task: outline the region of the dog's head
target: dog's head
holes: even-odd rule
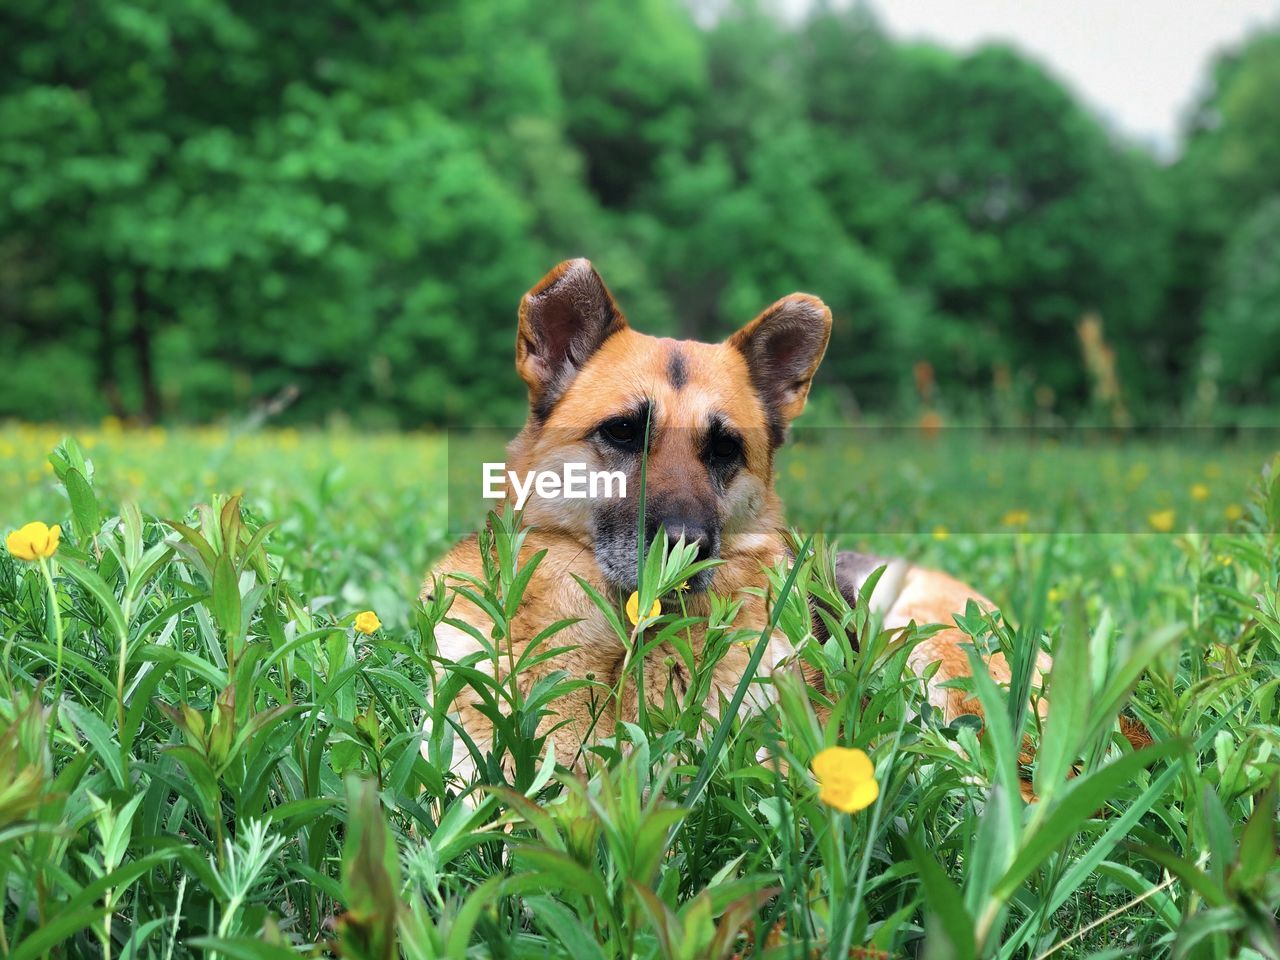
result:
[[[525,519],[538,526],[567,533],[591,547],[606,581],[624,592],[635,588],[641,464],[646,459],[645,534],[648,539],[662,526],[670,538],[698,544],[702,557],[717,557],[770,533],[778,520],[772,486],[774,452],[784,439],[788,423],[801,412],[830,335],[831,313],[818,298],[798,293],[779,300],[722,343],[710,344],[646,336],[631,329],[589,260],[564,261],[526,294],[520,305],[515,367],[529,388],[530,421],[511,449],[520,469],[562,472],[564,464],[583,463],[587,471],[625,475],[626,497],[589,496],[582,499],[529,497]],[[688,585],[698,591],[709,585],[714,571],[704,571]]]

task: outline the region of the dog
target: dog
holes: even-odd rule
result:
[[[521,299],[518,316],[515,368],[529,390],[529,420],[508,448],[508,466],[517,472],[560,472],[567,462],[625,474],[629,491],[639,488],[644,459],[646,541],[661,528],[716,564],[691,578],[680,599],[689,615],[707,616],[712,593],[742,601],[735,624],[762,632],[770,620],[764,599],[768,570],[790,561],[782,510],[773,482],[777,454],[791,422],[801,414],[830,337],[832,313],[818,297],[799,293],[779,299],[721,344],[652,337],[632,329],[590,261],[579,259],[560,263]],[[637,586],[638,497],[568,499],[530,495],[522,516],[528,532],[520,557],[546,552],[534,571],[499,658],[481,658],[475,669],[503,670],[551,623],[574,620],[547,645],[567,649],[517,675],[523,690],[555,670],[604,685],[577,689],[555,701],[539,732],[551,731],[558,763],[574,765],[591,739],[611,735],[618,720],[634,720],[638,704],[633,683],[612,703],[598,691],[617,688],[627,651],[576,577],[621,605]],[[871,573],[885,567],[869,601],[888,630],[915,624],[949,624],[910,650],[908,668],[927,680],[927,698],[946,720],[982,711],[975,700],[949,681],[970,675],[969,637],[951,623],[971,602],[991,612],[993,603],[960,579],[902,561],[846,552],[838,554],[835,573],[841,593],[852,607]],[[475,634],[491,636],[492,620],[465,592],[454,592],[449,617],[472,629],[441,622],[434,633],[443,661],[461,661],[483,649]],[[428,575],[421,594],[424,601],[484,573],[480,542],[475,535],[456,545]],[[680,659],[661,647],[648,653],[642,668],[645,697],[684,696],[691,681]],[[752,645],[732,645],[715,666],[705,708],[714,716],[722,699],[730,700],[749,665]],[[451,706],[453,720],[482,751],[490,744],[490,723],[468,687]],[[781,631],[774,631],[758,671],[763,677],[796,659],[797,651]],[[466,743],[456,738],[452,768],[464,776],[474,772]],[[1009,683],[1009,665],[996,653],[985,664],[996,683]],[[1047,674],[1050,659],[1042,654],[1037,667]]]

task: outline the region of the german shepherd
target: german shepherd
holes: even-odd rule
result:
[[[719,563],[692,578],[681,600],[691,616],[710,613],[709,592],[743,601],[735,625],[762,631],[767,624],[767,570],[790,560],[781,507],[773,486],[776,453],[791,421],[801,413],[829,339],[833,315],[820,298],[797,293],[777,301],[721,344],[655,338],[632,330],[589,260],[561,262],[521,299],[516,342],[516,369],[530,391],[528,423],[508,447],[509,470],[560,472],[566,462],[626,474],[628,491],[638,490],[647,434],[646,537],[662,529]],[[571,649],[518,675],[525,690],[554,670],[616,688],[626,652],[599,609],[574,579],[575,575],[620,604],[637,588],[638,498],[544,498],[534,494],[525,503],[523,518],[529,530],[520,559],[546,550],[528,585],[500,661],[519,654],[546,627],[560,620],[577,620],[550,642]],[[887,567],[870,598],[886,629],[951,622],[971,601],[987,611],[994,605],[974,589],[943,572],[845,551],[837,557],[836,580],[851,607],[868,577],[881,566]],[[540,732],[552,730],[558,761],[573,766],[589,737],[611,735],[617,720],[635,717],[635,684],[627,684],[620,704],[581,688],[556,701]],[[927,682],[927,697],[948,721],[961,714],[982,714],[977,703],[948,682],[970,674],[966,634],[949,625],[913,648],[907,662],[919,676],[938,663]],[[645,658],[643,690],[659,700],[670,686],[683,699],[691,679],[671,650],[657,649]],[[457,545],[427,578],[422,597],[464,575],[482,576],[481,547],[474,536]],[[749,664],[751,645],[733,645],[715,666],[706,707],[714,716],[722,697],[730,700]],[[482,649],[469,631],[444,623],[436,627],[438,653],[456,662]],[[456,720],[482,751],[491,743],[489,721],[463,693],[452,706]],[[494,625],[484,610],[461,594],[455,594],[449,615],[489,637]],[[764,675],[795,659],[796,650],[780,630],[774,632],[758,672]],[[998,653],[985,663],[994,681],[1008,683],[1009,666]],[[458,737],[453,768],[464,776],[472,769],[468,751]]]

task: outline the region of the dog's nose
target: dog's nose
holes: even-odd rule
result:
[[[647,524],[650,543],[656,534],[659,525],[665,528],[669,542],[673,545],[682,537],[686,545],[697,545],[696,560],[710,559],[716,557],[717,545],[715,532],[704,524],[688,518],[668,518],[659,523],[655,521]]]

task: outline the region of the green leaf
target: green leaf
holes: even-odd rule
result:
[[[1008,794],[1000,784],[993,784],[988,792],[987,801],[978,824],[970,853],[970,868],[966,871],[965,890],[965,903],[971,912],[976,913],[986,901],[997,882],[1006,872],[1013,858],[1017,836],[1018,818],[1011,808]]]
[[[1175,624],[1147,633],[1139,643],[1110,678],[1107,684],[1095,699],[1095,708],[1091,724],[1083,740],[1088,741],[1110,725],[1121,709],[1141,675],[1158,656],[1171,646],[1186,630],[1181,624]]]
[[[1162,923],[1170,930],[1176,929],[1181,920],[1181,914],[1167,891],[1152,893],[1154,884],[1150,879],[1129,866],[1111,861],[1104,861],[1097,866],[1097,873],[1121,885],[1136,897],[1145,897],[1144,901],[1159,917]]]
[[[1238,866],[1231,878],[1232,888],[1248,890],[1260,885],[1274,870],[1277,859],[1276,846],[1276,808],[1277,788],[1274,782],[1255,801],[1254,809],[1241,836]]]
[[[218,557],[213,569],[212,597],[211,608],[215,620],[224,633],[234,641],[241,637],[241,596],[239,590],[239,578],[230,554],[225,552]]]
[[[198,562],[196,566],[200,573],[207,579],[211,579],[217,556],[212,547],[200,532],[182,523],[172,520],[165,520],[165,524],[177,532],[185,543],[194,550],[194,557]]]
[[[499,875],[491,877],[467,895],[461,908],[453,919],[446,945],[445,956],[452,957],[464,957],[475,927],[483,913],[503,891],[503,877]]]
[[[1228,867],[1234,859],[1235,845],[1231,825],[1217,793],[1207,781],[1201,790],[1201,804],[1204,822],[1204,829],[1209,848],[1209,872],[1216,884],[1222,884]]]
[[[1151,808],[1170,791],[1181,770],[1180,764],[1172,764],[1151,781],[1150,785],[1110,822],[1106,830],[1080,858],[1074,862],[1051,891],[1047,912],[1051,913],[1061,907],[1089,877],[1106,856],[1127,836]],[[1229,710],[1224,711],[1192,745],[1197,754],[1213,741],[1215,734],[1227,724],[1241,704],[1237,703]]]
[[[989,747],[994,758],[996,779],[1005,792],[1005,808],[1011,821],[1010,830],[1017,836],[1020,820],[1020,812],[1023,807],[1018,769],[1018,759],[1021,740],[1020,730],[1016,738],[1010,723],[1009,712],[1000,692],[985,665],[971,646],[967,645],[965,651],[968,656],[974,687],[982,706],[984,728],[982,739],[984,751]]]
[[[74,700],[66,699],[62,704],[61,708],[83,734],[119,788],[126,789],[128,780],[124,759],[122,755],[120,745],[116,742],[110,729],[102,719]]]
[[[165,753],[180,764],[190,780],[196,788],[201,807],[201,812],[210,824],[215,823],[219,815],[221,792],[217,777],[204,754],[192,746],[183,744],[166,748]]]
[[[1183,748],[1181,741],[1165,741],[1135,753],[1128,754],[1088,775],[1075,779],[1044,819],[1024,841],[1022,848],[993,894],[1002,901],[1007,900],[1013,893],[1049,855],[1084,826],[1124,784],[1129,783],[1139,771]]]
[[[346,912],[338,928],[344,953],[367,960],[390,960],[395,953],[397,912],[401,909],[399,871],[396,847],[388,831],[375,784],[350,774],[347,778],[347,834],[343,849],[342,884]]]
[[[72,509],[72,524],[78,540],[83,544],[91,540],[97,533],[100,522],[99,508],[96,496],[89,482],[79,470],[72,468],[64,475],[63,480]]]
[[[1048,680],[1049,712],[1043,735],[1037,749],[1033,779],[1035,791],[1043,803],[1065,786],[1068,773],[1077,756],[1086,727],[1088,710],[1092,692],[1092,669],[1090,663],[1090,643],[1087,627],[1081,623],[1079,611],[1073,606],[1074,616],[1059,634],[1059,641],[1053,648],[1053,663]]]
[[[154,545],[141,555],[130,572],[126,586],[126,596],[130,598],[136,598],[147,583],[162,570],[173,550],[173,545],[162,541]]]
[[[70,557],[60,558],[60,567],[97,600],[110,622],[118,640],[122,643],[127,643],[128,631],[123,611],[112,590],[97,573]]]
[[[1173,960],[1178,960],[1195,955],[1194,950],[1202,942],[1212,936],[1230,933],[1239,929],[1243,925],[1244,918],[1241,912],[1228,906],[1200,911],[1185,921],[1178,931],[1171,956]]]
[[[596,936],[568,909],[550,896],[532,896],[525,898],[524,903],[532,913],[546,936],[561,944],[575,960],[605,960],[606,955]]]
[[[921,880],[928,912],[926,919],[936,920],[936,932],[942,938],[940,943],[929,942],[928,957],[948,957],[957,960],[973,960],[976,956],[976,933],[972,919],[965,909],[963,896],[934,858],[914,836],[905,834],[904,839]]]
[[[196,937],[188,941],[189,945],[203,950],[206,954],[229,957],[235,960],[298,960],[299,954],[296,950],[258,938],[240,937],[231,938],[219,937]]]
[[[807,559],[814,540],[810,535],[796,553],[796,559],[791,563],[789,572],[770,611],[769,621],[761,632],[733,695],[720,718],[699,769],[684,798],[683,805],[689,808],[694,804],[708,781],[715,766],[721,759],[721,753],[733,724],[738,718],[738,711],[744,701],[748,687],[755,679],[756,673],[799,574]]]
[[[21,943],[12,944],[12,951],[6,960],[32,960],[45,954],[53,947],[62,943],[74,934],[94,923],[107,912],[107,907],[101,903],[106,890],[125,891],[140,877],[161,864],[173,859],[176,854],[172,849],[151,853],[129,862],[82,888],[66,903],[60,905],[57,914],[50,920],[26,936]]]

